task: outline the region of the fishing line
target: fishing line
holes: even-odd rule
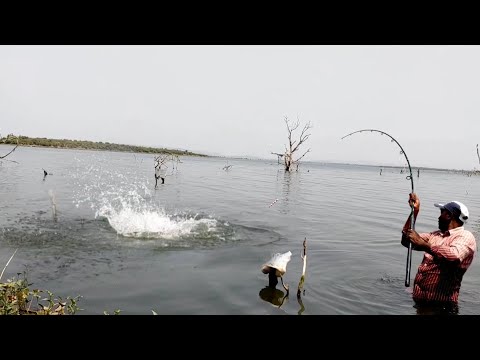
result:
[[[357,133],[366,132],[375,132],[388,136],[391,140],[391,142],[395,142],[401,150],[399,154],[404,156],[407,162],[409,171],[409,175],[405,176],[407,180],[410,180],[411,184],[411,193],[414,193],[414,187],[412,171],[409,160],[405,152],[400,144],[397,140],[387,133],[379,130],[373,129],[364,129],[355,131],[346,135],[341,138],[342,140],[347,137]],[[412,245],[410,241],[409,243],[407,253],[406,271],[405,282],[405,286],[408,287],[410,286],[411,269],[412,253]],[[410,216],[410,229],[414,229],[415,227],[414,210],[414,206],[413,202],[410,202],[411,211]]]

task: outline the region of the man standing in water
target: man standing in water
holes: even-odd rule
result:
[[[428,233],[418,233],[410,228],[410,215],[403,228],[401,244],[406,247],[412,242],[412,250],[424,251],[425,253],[414,280],[412,297],[418,314],[458,314],[458,297],[463,276],[471,264],[476,252],[476,241],[472,233],[464,228],[464,224],[468,220],[469,212],[465,205],[457,201],[453,201],[445,204],[433,204],[441,210],[438,220],[439,230]],[[409,198],[409,204],[413,204],[415,221],[420,209],[420,201],[416,193],[410,193]]]

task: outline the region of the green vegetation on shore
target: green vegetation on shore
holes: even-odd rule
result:
[[[26,272],[24,272],[22,277],[14,278],[0,283],[0,315],[73,315],[81,310],[78,305],[78,301],[82,296],[78,296],[73,298],[69,296],[64,299],[57,297],[51,292],[47,290],[35,289],[31,289],[26,276]]]
[[[56,148],[76,149],[99,150],[123,152],[146,153],[156,154],[161,153],[166,153],[179,156],[199,156],[206,157],[207,155],[192,152],[185,150],[169,149],[120,144],[116,144],[107,142],[97,142],[81,140],[56,139],[40,138],[33,138],[25,136],[17,136],[10,134],[6,137],[0,138],[0,144],[7,144],[23,146],[38,146]]]
[[[30,289],[31,284],[27,281],[27,272],[23,271],[23,277],[20,277],[21,273],[17,273],[17,278],[8,279],[6,282],[0,282],[0,315],[55,315],[74,314],[81,309],[78,306],[78,301],[81,296],[73,297],[75,298],[68,297],[64,299],[57,297],[51,292],[47,290],[34,289]],[[8,261],[0,274],[0,280],[6,268],[14,256],[18,249],[18,247]],[[47,293],[49,297],[45,297],[44,293]]]

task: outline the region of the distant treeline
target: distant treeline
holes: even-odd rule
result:
[[[152,154],[165,153],[181,156],[207,156],[207,155],[195,153],[185,150],[181,150],[162,148],[158,148],[138,146],[131,145],[117,144],[106,142],[98,142],[79,140],[58,139],[38,138],[33,138],[25,136],[17,136],[10,134],[6,137],[0,138],[0,144],[7,144],[25,146],[38,146],[56,148],[76,149],[99,150],[142,153],[154,153]]]

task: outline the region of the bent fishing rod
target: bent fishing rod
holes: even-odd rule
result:
[[[405,178],[411,181],[411,192],[414,193],[414,187],[412,171],[409,160],[405,152],[400,144],[397,140],[387,133],[379,130],[373,129],[363,129],[361,130],[355,131],[346,135],[341,138],[343,141],[343,139],[356,133],[367,132],[375,132],[388,136],[391,140],[391,142],[395,142],[399,146],[400,150],[400,154],[403,154],[407,162],[409,170],[409,175]],[[405,286],[408,287],[410,286],[411,269],[412,253],[412,245],[409,241],[407,252],[406,272],[405,281]],[[410,216],[410,229],[414,230],[415,226],[414,209],[414,203],[410,202],[411,211]]]

